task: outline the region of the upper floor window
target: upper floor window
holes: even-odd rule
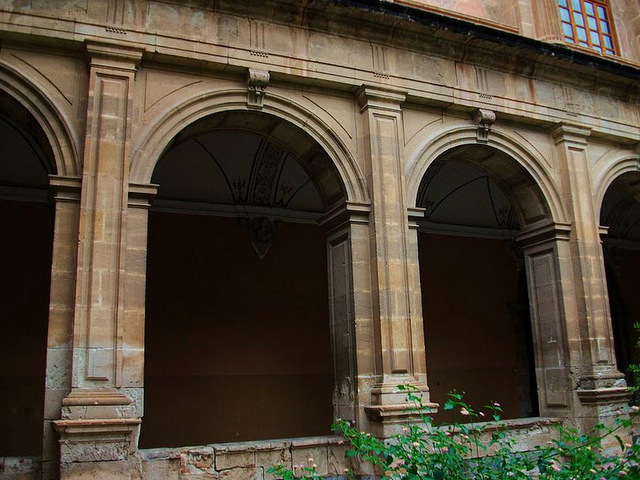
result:
[[[563,31],[565,41],[589,48],[598,52],[610,55],[616,55],[613,36],[611,15],[607,2],[599,0],[558,0]]]

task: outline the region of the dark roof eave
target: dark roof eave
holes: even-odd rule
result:
[[[640,80],[640,69],[630,65],[622,64],[611,59],[577,51],[566,46],[557,44],[551,44],[509,32],[503,31],[483,25],[425,10],[380,0],[329,0],[335,4],[343,6],[362,9],[381,14],[393,16],[398,19],[414,22],[434,28],[445,30],[495,43],[529,51],[541,55],[568,61],[575,64],[636,80]]]

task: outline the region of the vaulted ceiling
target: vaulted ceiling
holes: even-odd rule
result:
[[[216,214],[237,216],[258,215],[303,220],[314,220],[345,197],[344,190],[335,168],[325,152],[306,134],[296,127],[265,115],[232,113],[210,117],[188,128],[174,140],[157,165],[151,180],[159,185],[158,199],[153,202],[156,209],[206,211]]]

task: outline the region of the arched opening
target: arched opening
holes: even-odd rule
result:
[[[0,224],[2,228],[0,239],[0,421],[3,433],[0,439],[0,456],[41,456],[42,450],[47,336],[54,212],[48,196],[49,174],[54,173],[52,152],[43,131],[32,116],[20,103],[4,92],[0,92],[0,145],[3,152],[0,158]]]
[[[484,145],[467,145],[453,148],[440,155],[428,168],[418,191],[417,205],[425,209],[424,218],[418,222],[419,234],[419,253],[427,367],[432,401],[443,403],[449,391],[465,392],[465,400],[478,407],[493,401],[501,402],[504,418],[519,418],[539,415],[533,344],[524,256],[515,239],[524,226],[538,222],[547,216],[546,205],[531,176],[514,160],[499,150]],[[449,414],[442,411],[435,421],[451,421]]]
[[[636,345],[638,338],[638,331],[634,328],[634,324],[640,322],[640,251],[640,172],[629,172],[618,177],[608,188],[603,199],[600,215],[600,224],[608,228],[603,238],[603,250],[616,354],[618,369],[626,375],[628,384],[633,385],[638,380],[629,370],[630,364],[640,364],[640,352]]]
[[[333,376],[330,340],[326,235],[317,222],[327,211],[345,200],[344,188],[326,153],[303,131],[272,116],[255,112],[229,112],[206,117],[183,130],[168,146],[154,170],[152,182],[159,185],[158,196],[153,202],[149,216],[145,334],[145,415],[142,426],[140,444],[144,448],[320,435],[328,434],[333,415]]]

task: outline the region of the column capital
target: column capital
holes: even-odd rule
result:
[[[402,90],[392,88],[373,86],[363,84],[356,92],[356,99],[361,108],[361,113],[368,109],[386,110],[388,111],[399,112],[401,104],[406,101],[407,92]]]
[[[129,183],[128,192],[128,206],[138,208],[149,208],[151,200],[157,195],[159,185],[155,184],[145,184]]]
[[[329,232],[339,229],[347,225],[354,224],[368,224],[371,207],[368,203],[352,202],[346,202],[331,210],[318,220],[318,224]]]
[[[86,49],[89,56],[89,64],[93,67],[98,67],[135,73],[136,70],[142,59],[143,50],[135,48],[121,46],[121,45],[88,41],[86,44]]]
[[[407,207],[408,223],[408,227],[411,229],[417,229],[419,226],[419,221],[424,219],[426,208],[420,207]]]
[[[553,222],[543,222],[545,223],[535,224],[525,229],[521,234],[517,236],[516,241],[524,248],[529,248],[550,242],[561,241],[568,241],[571,233],[571,224],[567,223]]]
[[[591,133],[591,129],[579,125],[567,123],[557,123],[551,130],[556,146],[562,142],[563,142],[572,144],[583,147],[587,145],[587,138]]]
[[[80,201],[81,185],[81,177],[73,177],[54,175],[49,175],[49,184],[55,200],[57,202],[66,202],[79,203]]]

